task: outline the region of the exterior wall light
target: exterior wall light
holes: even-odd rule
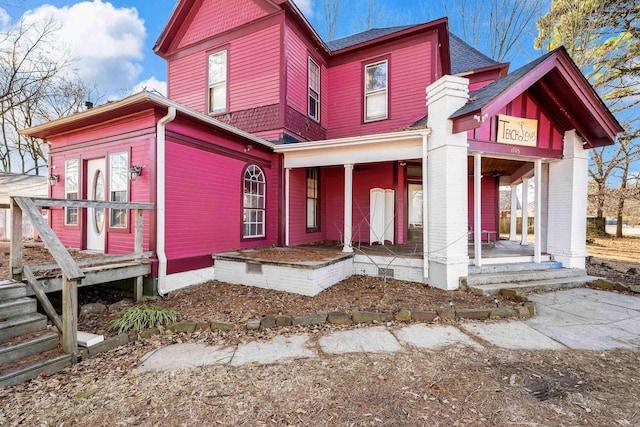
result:
[[[135,181],[137,178],[137,177],[141,176],[142,172],[142,166],[131,166],[129,170],[129,177],[131,181]]]
[[[55,186],[59,181],[59,175],[57,174],[50,174],[47,179],[49,186]]]

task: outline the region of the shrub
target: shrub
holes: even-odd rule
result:
[[[119,334],[132,330],[141,331],[148,328],[157,327],[167,323],[175,322],[179,312],[169,309],[144,305],[132,307],[125,310],[121,313],[119,317],[112,322],[110,328],[112,330],[117,330]]]

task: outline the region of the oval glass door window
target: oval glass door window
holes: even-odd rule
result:
[[[97,170],[94,176],[93,189],[93,200],[105,200],[105,183],[104,176],[101,170]],[[104,229],[105,219],[105,210],[96,208],[94,211],[94,224],[95,230],[98,235],[101,235]]]

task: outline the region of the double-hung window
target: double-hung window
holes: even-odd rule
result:
[[[65,198],[71,200],[77,200],[79,195],[79,159],[74,159],[65,161]],[[65,207],[65,225],[70,225],[74,226],[78,225],[78,208],[72,207]]]
[[[109,187],[110,201],[119,202],[128,202],[128,164],[129,166],[128,152],[110,154],[109,159]],[[109,223],[111,228],[127,228],[127,209],[110,209],[110,221]]]
[[[308,90],[309,94],[308,105],[308,116],[317,121],[320,119],[320,68],[310,57],[308,60]]]
[[[265,176],[262,170],[256,165],[249,165],[245,171],[243,179],[243,238],[254,238],[265,237],[265,211],[266,185]]]
[[[384,119],[388,118],[388,61],[384,60],[375,63],[366,65],[364,75],[364,121],[366,122]]]
[[[209,55],[208,62],[208,113],[217,113],[226,111],[227,107],[227,50],[223,50]]]
[[[318,189],[319,185],[319,172],[318,168],[306,168],[306,189],[307,211],[307,218],[306,223],[307,231],[317,231],[319,228],[318,224],[319,210],[319,193]]]

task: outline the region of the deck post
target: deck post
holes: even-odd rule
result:
[[[285,246],[289,247],[290,243],[290,172],[291,168],[285,168]]]
[[[23,229],[22,225],[23,219],[22,209],[15,201],[12,196],[10,208],[11,218],[11,235],[10,258],[10,276],[13,280],[22,281],[23,266],[22,263]]]
[[[63,312],[62,317],[62,341],[63,351],[68,354],[75,354],[77,350],[77,326],[78,318],[77,295],[77,291],[78,281],[74,280],[68,280],[65,274],[63,275],[62,282],[62,308]]]
[[[143,236],[144,224],[143,209],[135,209],[135,226],[134,249],[134,254],[141,254],[143,251]],[[138,276],[135,281],[134,298],[135,302],[141,301],[143,296],[143,276]]]

